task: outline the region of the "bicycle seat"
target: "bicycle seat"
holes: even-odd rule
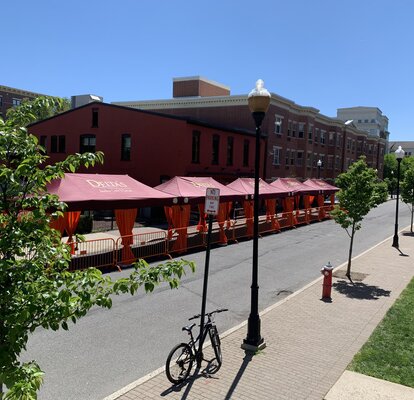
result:
[[[182,329],[182,331],[185,331],[190,332],[192,329],[196,324],[197,323],[193,323],[193,324],[186,326],[185,325]]]

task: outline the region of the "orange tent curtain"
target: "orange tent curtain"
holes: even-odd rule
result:
[[[122,253],[122,262],[131,262],[135,261],[135,257],[130,247],[133,242],[132,231],[137,214],[137,209],[136,208],[132,209],[115,210],[116,223],[118,227],[120,234],[122,238],[122,246],[123,244]]]
[[[65,228],[65,219],[63,215],[62,217],[60,217],[55,219],[51,219],[49,225],[51,228],[56,230],[60,232],[61,236],[64,232]]]
[[[253,201],[251,200],[244,200],[243,203],[243,207],[246,220],[247,232],[247,236],[252,236],[253,234],[253,215],[254,217]]]
[[[67,243],[69,243],[71,248],[71,254],[75,254],[75,243],[73,243],[73,236],[76,230],[77,226],[79,222],[81,212],[79,211],[74,211],[70,212],[65,212],[64,215],[64,219],[65,229],[68,234],[68,238]]]
[[[330,197],[331,209],[332,209],[335,203],[335,194],[331,194]]]
[[[278,221],[276,217],[276,209],[277,199],[275,198],[273,199],[267,199],[265,200],[266,212],[266,221],[270,221],[271,222],[271,226],[273,230],[280,230],[280,226]]]
[[[310,220],[310,215],[311,209],[310,211],[311,204],[310,197],[314,197],[309,195],[305,195],[303,196],[305,211],[305,220],[308,224]]]
[[[321,219],[325,218],[325,211],[323,207],[324,205],[324,195],[319,195],[318,194],[317,199],[319,210],[319,219]]]
[[[171,215],[172,224],[178,234],[177,239],[174,244],[172,250],[174,251],[183,252],[187,250],[187,228],[189,224],[191,207],[188,205],[175,205],[171,207],[172,212]]]
[[[228,207],[227,222],[227,229],[230,229],[231,227],[231,211],[233,207],[233,203],[231,202],[227,202]]]
[[[310,206],[311,208],[314,201],[315,197],[314,195],[309,195],[309,200]]]
[[[219,203],[219,210],[217,215],[217,219],[219,227],[219,243],[223,244],[227,244],[227,236],[226,236],[224,228],[224,224],[229,217],[229,209],[231,209],[231,207],[229,207],[229,202]]]
[[[288,225],[292,226],[297,223],[297,221],[296,217],[293,213],[294,209],[294,197],[288,197],[283,200],[283,205],[284,213],[288,220]]]
[[[200,232],[205,232],[207,231],[206,218],[205,209],[205,205],[204,203],[200,203],[199,205],[198,203],[199,215],[199,221],[196,229]]]

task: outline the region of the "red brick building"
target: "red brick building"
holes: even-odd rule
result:
[[[103,173],[126,174],[150,186],[155,186],[175,176],[211,176],[224,183],[229,182],[240,176],[253,176],[255,136],[251,126],[247,129],[223,128],[216,124],[200,122],[194,119],[167,115],[98,102],[93,102],[31,125],[28,131],[37,136],[40,142],[46,149],[51,162],[62,160],[69,154],[90,151],[102,151],[105,155],[104,165],[99,165],[87,170],[92,173]],[[264,153],[264,144],[261,151]]]
[[[42,95],[38,93],[31,92],[24,90],[18,89],[0,85],[0,118],[6,119],[6,111],[10,108],[18,106],[21,104],[22,100],[27,99],[32,100]]]
[[[264,159],[265,177],[269,180],[278,177],[296,177],[302,179],[318,177],[317,160],[323,161],[320,171],[321,178],[332,180],[362,155],[365,155],[369,166],[378,169],[379,176],[382,178],[383,162],[387,139],[371,136],[366,132],[358,129],[351,121],[344,122],[336,118],[327,117],[314,108],[301,106],[288,99],[272,93],[270,106],[262,125],[262,131],[267,134]],[[250,130],[254,128],[254,123],[247,104],[247,95],[230,95],[229,87],[198,77],[173,79],[173,99],[148,101],[117,102],[116,104],[139,109],[156,111],[173,115],[191,117],[221,126]]]

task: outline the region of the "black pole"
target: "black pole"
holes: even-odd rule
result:
[[[321,167],[322,166],[318,165],[318,179],[320,179],[320,173]]]
[[[197,358],[197,367],[200,368],[203,357],[202,346],[203,348],[203,335],[205,312],[206,306],[207,288],[208,282],[209,264],[211,243],[211,239],[213,216],[209,213],[208,220],[208,224],[207,243],[205,264],[204,281],[203,285],[202,302],[200,321],[200,327],[199,346],[196,358]]]
[[[242,348],[249,350],[257,350],[265,347],[264,339],[261,337],[260,328],[261,324],[258,309],[258,295],[259,291],[258,280],[258,259],[259,209],[259,186],[260,164],[260,154],[261,124],[265,115],[265,112],[253,112],[252,114],[256,124],[256,138],[255,161],[254,190],[254,204],[253,235],[253,249],[252,272],[251,299],[251,308],[250,315],[248,319],[248,329],[247,336],[242,345]]]
[[[397,172],[397,189],[396,204],[395,225],[395,231],[393,239],[392,247],[399,248],[398,227],[398,222],[399,202],[399,198],[400,178],[400,169],[401,159],[397,158],[398,165]]]

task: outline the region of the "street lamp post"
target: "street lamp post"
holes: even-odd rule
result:
[[[400,169],[401,161],[403,158],[405,153],[401,146],[400,145],[396,151],[395,150],[395,155],[398,163],[397,174],[397,189],[396,204],[395,225],[395,232],[394,234],[392,246],[398,249],[399,248],[398,227],[398,222],[399,202],[399,198],[400,176]]]
[[[258,280],[258,262],[259,210],[259,186],[260,164],[260,153],[261,125],[270,104],[270,93],[265,89],[263,80],[259,79],[256,83],[256,88],[251,91],[248,96],[248,104],[256,126],[255,164],[254,181],[254,208],[253,231],[253,246],[252,269],[251,300],[251,308],[250,315],[248,319],[248,329],[247,336],[244,340],[241,347],[246,350],[252,351],[256,351],[265,347],[266,345],[260,333],[260,320],[258,308],[258,295],[259,291]]]
[[[323,162],[319,159],[317,162],[318,172],[318,179],[320,179],[320,174],[322,163]]]

